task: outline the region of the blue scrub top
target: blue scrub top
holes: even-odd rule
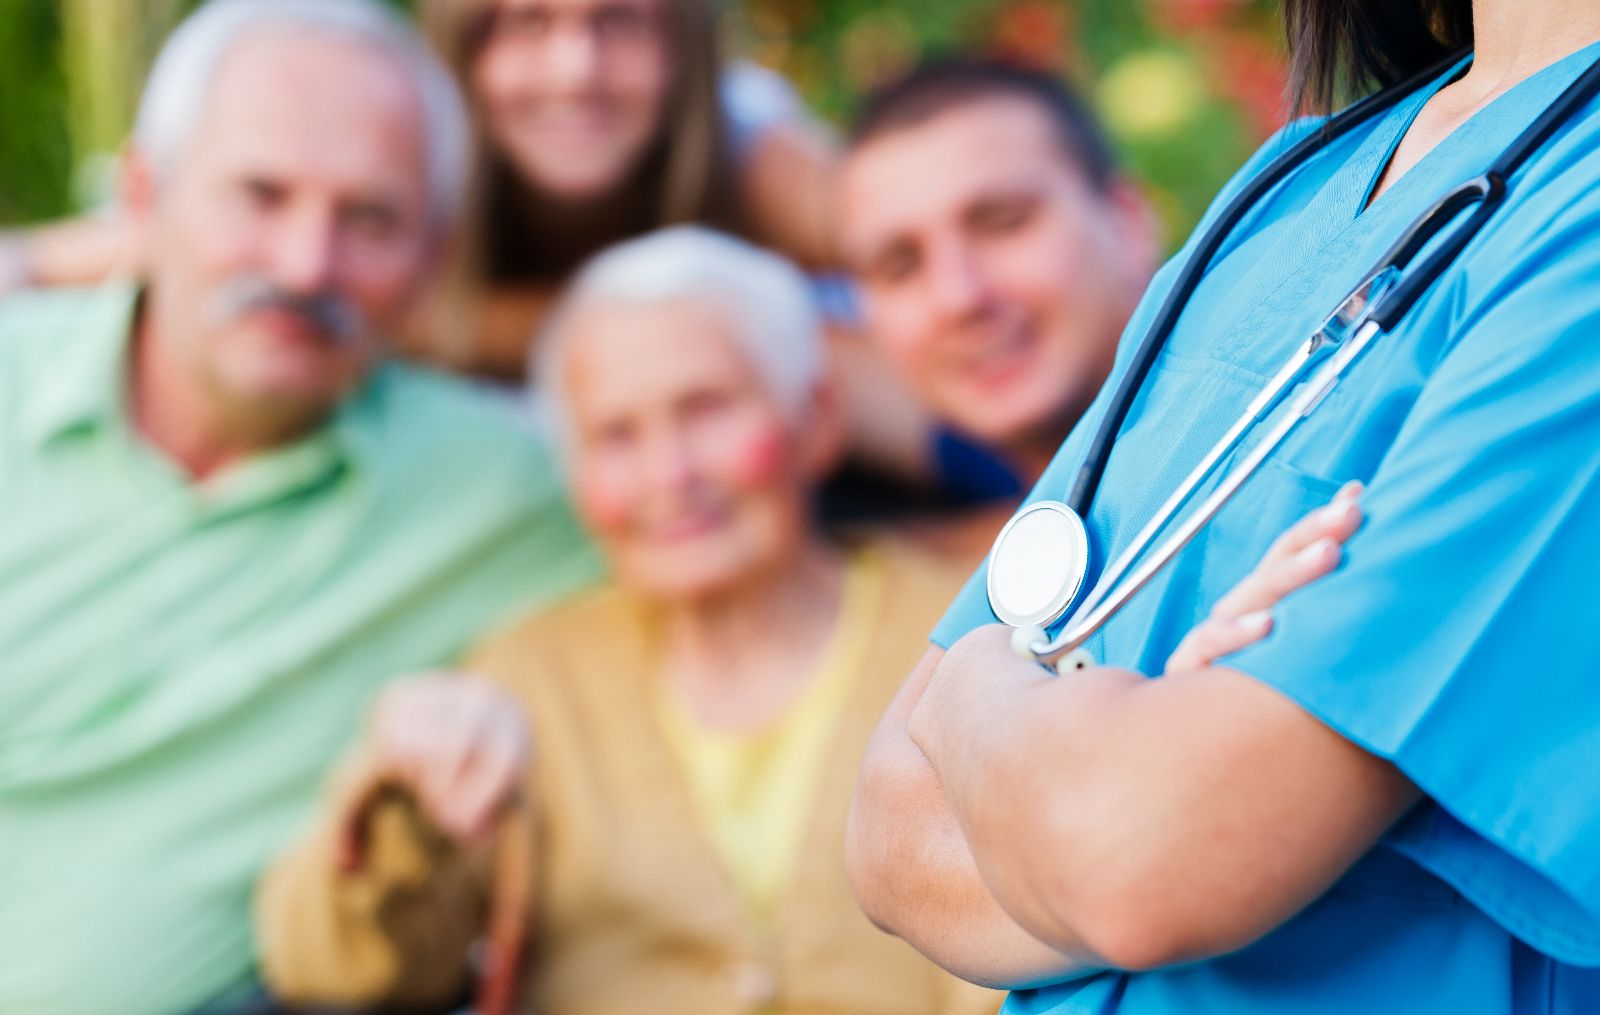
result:
[[[1225,662],[1281,691],[1360,747],[1394,762],[1428,797],[1323,897],[1255,944],[1221,958],[1142,974],[1106,972],[1010,996],[1007,1012],[1251,1015],[1600,1012],[1600,824],[1600,597],[1592,584],[1600,562],[1600,111],[1592,106],[1556,136],[1514,179],[1508,202],[1401,325],[1382,339],[1189,548],[1086,647],[1103,662],[1157,674],[1184,633],[1254,565],[1277,535],[1352,478],[1367,482],[1367,523],[1350,543],[1342,570],[1280,604],[1270,638]],[[1096,570],[1130,538],[1281,364],[1416,217],[1452,186],[1480,173],[1600,52],[1595,45],[1528,79],[1467,122],[1369,207],[1366,199],[1419,108],[1451,75],[1328,147],[1277,188],[1234,232],[1186,311],[1130,413],[1088,521]],[[1061,498],[1107,406],[1105,392],[1067,441],[1029,499]],[[979,570],[933,635],[945,647],[974,627],[994,623]],[[1189,250],[1160,272],[1129,327],[1116,370],[1145,332]],[[1268,143],[1221,196],[1211,215],[1269,160],[1318,126],[1299,121]]]

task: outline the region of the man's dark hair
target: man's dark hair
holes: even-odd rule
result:
[[[1297,110],[1329,112],[1345,98],[1402,81],[1473,43],[1471,0],[1283,0],[1292,65],[1290,92]]]
[[[862,105],[849,139],[852,150],[880,136],[917,126],[949,110],[978,100],[1012,98],[1031,103],[1046,114],[1064,151],[1097,190],[1107,189],[1120,173],[1110,144],[1099,122],[1079,96],[1058,76],[996,61],[952,58],[941,58],[924,63],[905,76],[871,93]]]

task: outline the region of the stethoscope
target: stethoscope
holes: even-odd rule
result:
[[[1565,123],[1600,92],[1600,60],[1567,88],[1500,156],[1484,174],[1458,186],[1419,217],[1307,341],[1302,343],[1107,569],[1060,633],[1051,639],[1046,629],[1067,616],[1088,575],[1089,542],[1085,521],[1126,416],[1183,311],[1228,235],[1268,192],[1327,145],[1389,109],[1463,59],[1459,53],[1412,78],[1352,106],[1272,162],[1224,208],[1197,245],[1115,391],[1065,499],[1034,502],[1011,518],[996,538],[988,563],[987,592],[993,614],[1015,629],[1011,643],[1018,653],[1065,673],[1091,663],[1081,647],[1185,548],[1296,427],[1316,410],[1368,347],[1394,327],[1459,255],[1504,202],[1509,178]],[[1172,521],[1230,454],[1287,400],[1288,406],[1180,525]],[[1474,210],[1412,269],[1411,262],[1469,208]]]

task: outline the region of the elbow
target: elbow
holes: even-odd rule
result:
[[[849,887],[860,910],[875,927],[883,932],[898,936],[897,930],[892,910],[886,903],[881,881],[880,868],[873,860],[862,853],[857,846],[847,840],[846,871]]]
[[[869,754],[864,763],[847,819],[845,837],[845,869],[848,883],[858,905],[870,921],[881,930],[894,934],[891,917],[885,902],[884,884],[890,868],[886,859],[893,849],[885,842],[884,827],[880,814],[884,775],[881,765]]]
[[[1088,951],[1107,967],[1130,972],[1143,972],[1176,966],[1220,955],[1244,947],[1260,933],[1243,928],[1228,914],[1228,901],[1201,882],[1192,881],[1180,866],[1115,863],[1105,866],[1099,875],[1085,875],[1086,889],[1077,892],[1068,919],[1053,919],[1054,936]]]
[[[1142,908],[1131,906],[1120,911],[1102,914],[1092,933],[1085,934],[1088,947],[1110,967],[1131,972],[1144,972],[1187,964],[1224,955],[1244,947],[1259,937],[1259,933],[1238,934],[1229,929],[1226,921],[1201,921],[1173,912],[1171,907]]]
[[[1169,908],[1136,886],[1123,886],[1115,878],[1101,874],[1067,892],[1039,892],[1031,918],[1022,921],[1030,932],[1052,948],[1091,955],[1099,966],[1130,972],[1143,972],[1179,964],[1190,957],[1188,934]]]
[[[916,864],[918,820],[912,774],[905,771],[903,760],[891,749],[876,745],[865,756],[847,820],[844,846],[846,879],[860,909],[875,926],[890,934],[900,935],[900,909],[895,900],[918,894],[915,887],[903,883]]]
[[[1098,912],[1086,921],[1082,935],[1084,946],[1107,967],[1129,972],[1144,972],[1178,965],[1194,957],[1186,944],[1186,935],[1159,914],[1145,912],[1129,907]]]
[[[1134,972],[1166,968],[1222,954],[1244,946],[1259,935],[1229,917],[1237,903],[1209,872],[1196,865],[1192,849],[1144,834],[1139,841],[1105,833],[1109,827],[1153,828],[1161,825],[1135,819],[1120,823],[1074,821],[1071,828],[1055,828],[1041,838],[1028,882],[1039,889],[1031,894],[1028,929],[1047,944],[1066,952],[1086,951],[1105,967]]]

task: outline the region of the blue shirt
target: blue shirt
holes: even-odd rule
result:
[[[1590,583],[1600,557],[1600,116],[1593,105],[1565,127],[1513,178],[1508,202],[1394,332],[1384,337],[1184,553],[1086,647],[1102,662],[1156,674],[1187,629],[1259,559],[1274,537],[1352,478],[1368,483],[1366,526],[1350,541],[1343,569],[1281,603],[1271,637],[1225,662],[1277,689],[1360,747],[1395,763],[1427,797],[1324,897],[1254,944],[1222,958],[1137,975],[1111,971],[1011,996],[1008,1012],[1271,1015],[1391,1012],[1483,1015],[1600,1012],[1600,601]],[[1412,221],[1448,189],[1482,172],[1600,53],[1600,45],[1571,56],[1522,83],[1470,120],[1369,206],[1368,197],[1413,117],[1449,76],[1324,149],[1262,201],[1230,236],[1130,412],[1089,519],[1093,570],[1124,545],[1273,373]],[[1062,498],[1107,407],[1102,393],[1029,498]],[[979,570],[933,635],[946,648],[968,630],[993,622]],[[1170,288],[1187,250],[1159,274],[1129,327],[1118,373]],[[1255,171],[1319,125],[1301,121],[1274,138],[1218,199],[1219,209]]]

